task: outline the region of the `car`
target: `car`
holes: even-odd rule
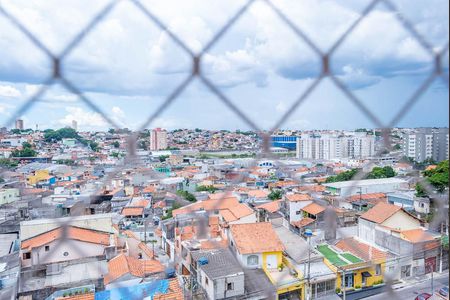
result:
[[[447,286],[442,288],[438,291],[439,295],[446,297],[450,296],[449,295],[449,287]]]
[[[422,293],[416,297],[415,300],[426,300],[432,297],[432,295],[428,293]]]

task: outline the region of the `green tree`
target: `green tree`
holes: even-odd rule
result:
[[[366,176],[366,179],[371,179],[390,178],[396,176],[396,174],[392,167],[388,166],[386,166],[382,168],[380,167],[374,167],[370,173]]]
[[[432,185],[438,190],[436,191],[443,192],[449,185],[449,160],[446,160],[439,163],[436,168],[429,170],[423,172],[424,175],[430,183]]]
[[[196,191],[199,192],[203,192],[205,191],[211,193],[215,193],[217,190],[218,189],[213,186],[197,186]]]
[[[416,193],[414,194],[418,197],[425,197],[427,196],[427,192],[426,191],[423,187],[423,186],[418,183],[417,183],[415,187]]]
[[[393,148],[393,149],[399,151],[397,150],[401,150],[401,145],[400,144],[396,144]]]
[[[46,142],[53,142],[60,141],[63,139],[67,138],[71,138],[80,140],[81,138],[75,129],[66,127],[67,128],[62,128],[55,131],[55,130],[50,129],[45,131],[44,138]]]
[[[37,154],[37,152],[33,149],[31,144],[27,142],[26,142],[22,144],[23,148],[21,150],[17,149],[16,149],[12,152],[12,156],[15,157],[35,157]]]
[[[268,196],[269,199],[273,201],[281,199],[283,194],[281,190],[272,190],[270,194]]]
[[[347,181],[352,180],[354,176],[358,173],[358,169],[351,169],[353,170],[346,171],[339,174],[335,176],[328,177],[326,181],[326,183],[331,183],[336,182]]]
[[[0,167],[9,168],[14,168],[18,166],[18,161],[15,160],[2,158],[1,160],[0,158]]]
[[[113,147],[115,148],[119,148],[120,147],[120,143],[118,141],[114,141],[112,144]]]
[[[21,134],[21,130],[19,129],[12,129],[11,132],[13,134]]]
[[[159,156],[160,163],[161,162],[166,162],[166,161],[169,157],[169,155],[161,155],[163,156]]]

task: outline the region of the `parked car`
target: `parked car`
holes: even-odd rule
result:
[[[449,295],[449,287],[447,286],[448,287],[444,287],[442,288],[438,291],[439,295],[446,297],[450,296]]]
[[[423,293],[419,295],[414,299],[417,300],[426,300],[432,297],[432,295],[428,293]]]

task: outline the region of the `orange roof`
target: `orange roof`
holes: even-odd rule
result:
[[[290,223],[292,224],[292,225],[298,228],[301,228],[306,226],[314,222],[315,220],[311,218],[303,218],[302,220]]]
[[[142,262],[143,268],[143,272],[146,274],[151,274],[163,272],[165,269],[165,267],[157,260],[151,259],[153,260],[143,260]]]
[[[144,212],[144,208],[142,207],[124,207],[122,210],[121,214],[125,216],[142,216]]]
[[[142,192],[145,193],[155,193],[156,191],[156,187],[154,186],[146,186],[148,187],[144,188]]]
[[[263,209],[271,213],[273,213],[277,212],[280,208],[280,204],[282,200],[276,200],[278,201],[274,201],[270,202],[257,206],[258,209]]]
[[[220,213],[225,220],[226,222],[230,222],[238,220],[246,216],[248,216],[254,212],[251,208],[244,204],[239,204],[237,205],[228,209],[226,209],[220,210]]]
[[[437,165],[430,165],[424,170],[428,171],[433,170],[437,168]]]
[[[110,245],[110,233],[103,232],[77,227],[69,226],[65,228],[60,227],[25,240],[21,244],[21,249],[26,249],[30,250],[34,248],[43,246],[53,241],[61,238],[64,236],[68,239],[103,245],[107,246]]]
[[[218,225],[219,223],[219,217],[217,216],[210,216],[209,219],[209,225]]]
[[[394,205],[386,203],[381,202],[377,204],[377,205],[370,209],[362,215],[361,214],[361,218],[379,224],[383,223],[383,222],[402,209],[401,207]]]
[[[366,261],[384,259],[387,257],[387,253],[376,248],[368,244],[358,241],[353,238],[345,238],[347,239],[340,240],[335,246],[343,251],[349,252]]]
[[[128,206],[131,207],[144,207],[144,208],[148,206],[149,206],[150,202],[150,201],[145,199],[142,199],[135,201],[129,204]]]
[[[315,185],[307,185],[299,187],[299,190],[302,191],[306,191],[321,192],[325,191],[326,187],[322,185],[317,185],[317,184]]]
[[[269,192],[264,190],[250,190],[249,192],[248,190],[248,195],[252,197],[259,198],[266,198],[269,194]]]
[[[217,193],[209,194],[209,200],[216,200],[229,198],[233,197],[232,192],[224,192],[220,193]]]
[[[311,201],[312,199],[312,197],[310,195],[306,194],[289,194],[285,195],[286,199],[291,202],[306,201]]]
[[[152,250],[143,242],[142,242],[138,244],[138,248],[143,251],[148,258],[152,258],[152,259],[154,258],[154,254]]]
[[[402,238],[411,242],[414,243],[426,242],[435,240],[433,236],[427,232],[422,229],[418,228],[420,229],[416,229],[401,231],[401,236]]]
[[[312,215],[316,215],[321,213],[325,211],[326,209],[326,208],[320,205],[315,203],[311,203],[303,208],[301,210],[308,213]]]
[[[114,258],[109,261],[108,264],[109,273],[105,275],[104,280],[105,284],[108,284],[117,279],[129,273],[130,274],[136,277],[144,277],[144,273],[142,263],[137,259],[121,254]]]
[[[231,225],[230,229],[237,248],[240,254],[246,254],[270,252],[283,251],[284,247],[282,243],[273,229],[271,223],[251,223],[249,224],[239,224]]]
[[[349,200],[354,201],[365,200],[378,199],[382,198],[386,198],[386,194],[382,193],[370,193],[368,194],[354,195],[350,197],[349,196]]]
[[[230,197],[228,198],[212,200],[208,200],[197,202],[193,204],[174,210],[172,213],[174,217],[180,214],[187,214],[201,210],[210,211],[217,210],[228,209],[235,206],[239,204],[239,202],[236,197]]]
[[[177,279],[172,279],[169,283],[169,288],[166,294],[155,294],[153,298],[153,300],[183,300],[184,298],[183,292],[181,288]]]
[[[227,248],[228,246],[228,241],[225,239],[223,239],[219,241],[211,240],[204,240],[200,242],[200,248],[203,250],[207,250],[223,248]]]

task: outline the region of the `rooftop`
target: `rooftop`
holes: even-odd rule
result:
[[[380,179],[374,179],[358,180],[344,181],[340,182],[330,183],[323,184],[324,186],[338,189],[341,188],[353,187],[368,186],[373,185],[394,184],[404,184],[408,183],[405,180],[397,178],[384,178]]]
[[[208,261],[208,263],[204,265],[199,264],[199,268],[203,270],[209,278],[213,280],[215,279],[238,274],[244,274],[242,268],[234,256],[229,249],[216,249],[218,250],[204,251],[197,251],[192,253],[192,257],[195,262],[202,258],[206,258]]]
[[[382,223],[399,211],[403,209],[399,206],[381,202],[360,216],[360,218],[379,224]]]
[[[269,252],[283,251],[284,247],[281,241],[273,229],[271,223],[252,223],[248,224],[237,224],[231,225],[231,234],[236,244],[236,246],[240,254],[245,254]]]

